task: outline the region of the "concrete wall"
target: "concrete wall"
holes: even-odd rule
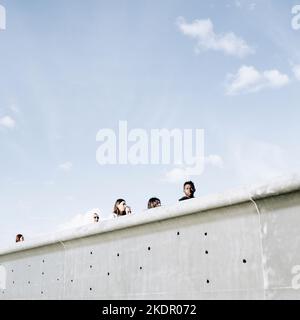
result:
[[[154,209],[140,214],[116,219],[53,235],[30,243],[28,242],[0,251],[0,299],[300,299],[300,181],[297,177],[250,190],[243,189],[214,196],[205,197],[180,203],[170,207]]]

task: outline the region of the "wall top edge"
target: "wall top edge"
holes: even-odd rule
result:
[[[46,234],[42,237],[30,240],[20,243],[15,243],[11,246],[6,248],[0,249],[0,257],[14,253],[55,244],[60,244],[66,248],[65,242],[77,239],[114,231],[136,226],[160,221],[177,217],[191,214],[239,204],[250,201],[262,199],[294,192],[300,191],[300,174],[294,174],[289,176],[281,177],[264,184],[247,186],[232,190],[228,190],[222,193],[205,196],[177,203],[173,205],[148,210],[140,214],[136,214],[113,219],[102,220],[100,223],[82,226],[78,228],[70,229],[49,234]]]

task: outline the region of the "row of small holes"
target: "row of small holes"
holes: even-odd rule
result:
[[[209,284],[210,282],[209,278],[208,280],[207,278],[206,283]],[[207,237],[208,233],[206,232],[205,231],[204,236]],[[207,251],[206,249],[205,254],[208,255],[208,250]]]
[[[246,259],[243,259],[243,263],[245,264],[247,263]],[[152,250],[151,249],[151,247],[148,247],[148,251]],[[211,283],[210,282],[207,278],[207,284]],[[179,230],[177,233],[178,237],[180,234]],[[205,254],[208,254],[208,252],[206,249]],[[204,235],[207,236],[207,232],[205,232]],[[120,255],[118,252],[117,254],[118,258]],[[91,264],[90,266],[91,270],[93,266]],[[92,255],[93,253],[91,250],[90,254]],[[142,266],[140,266],[140,270],[142,270]],[[108,271],[107,275],[109,276],[110,274]],[[45,263],[45,260],[42,260],[43,263]],[[42,272],[42,275],[44,275],[44,272]],[[30,284],[30,281],[28,281],[28,284]],[[92,291],[92,288],[90,288],[90,291]],[[73,280],[70,281],[73,283]],[[40,293],[43,294],[43,291]],[[15,283],[13,280],[13,284]],[[30,267],[30,265],[27,266]],[[14,272],[14,270],[11,271]],[[59,279],[56,280],[59,281]]]
[[[177,235],[180,235],[180,232],[178,230]],[[204,235],[207,236],[207,232],[205,232]]]

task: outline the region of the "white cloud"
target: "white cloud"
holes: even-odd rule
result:
[[[9,107],[12,112],[16,114],[19,114],[20,112],[20,110],[15,104],[11,104],[13,105],[9,105],[11,106]]]
[[[193,38],[197,40],[196,52],[198,53],[202,50],[210,50],[221,51],[226,54],[242,58],[246,56],[255,52],[255,50],[248,45],[243,39],[236,36],[233,32],[229,32],[224,34],[215,34],[213,23],[210,19],[200,20],[194,20],[191,24],[187,23],[183,17],[179,17],[177,20],[177,24],[181,32],[188,37]]]
[[[5,116],[1,118],[0,119],[0,126],[2,126],[6,128],[13,129],[16,125],[16,123],[14,119],[9,116]]]
[[[266,180],[273,179],[283,175],[286,175],[298,170],[299,166],[297,161],[298,157],[293,158],[290,154],[280,146],[275,144],[263,141],[248,140],[246,141],[240,141],[231,145],[230,150],[230,154],[233,156],[231,161],[234,172],[237,176],[238,180],[244,184],[258,183],[263,182]]]
[[[242,66],[237,72],[236,74],[230,74],[227,76],[228,84],[227,82],[226,95],[235,95],[245,93],[257,92],[263,89],[268,88],[280,88],[287,85],[291,81],[287,75],[281,73],[277,70],[269,70],[261,72],[257,70],[252,66]]]
[[[296,79],[300,81],[300,65],[293,65],[292,70]]]
[[[100,218],[99,222],[101,222],[101,214],[100,209],[96,208],[93,209],[88,211],[88,212],[81,214],[79,214],[75,216],[67,222],[58,226],[58,230],[61,231],[63,230],[76,228],[90,224],[94,223],[94,218],[93,220],[94,214],[95,213],[97,213]]]
[[[249,5],[249,9],[250,11],[254,11],[256,7],[256,3],[252,2],[254,3],[252,3]]]
[[[223,168],[223,164],[224,165],[222,157],[218,155],[209,155],[209,156],[205,158],[205,164],[208,165],[215,166],[213,167]]]
[[[235,6],[239,8],[242,6],[241,2],[239,0],[235,0]]]
[[[198,176],[202,175],[205,165],[209,165],[214,167],[223,168],[223,159],[218,155],[210,155],[206,157],[205,156],[204,161],[200,161],[193,167],[187,167],[175,168],[167,172],[165,176],[165,180],[169,182],[176,183],[182,181],[188,180],[193,176]]]
[[[64,163],[59,165],[59,168],[64,171],[69,171],[71,170],[73,166],[72,162],[66,162]]]
[[[234,6],[239,9],[240,9],[244,8],[249,10],[251,11],[255,10],[256,6],[256,3],[254,2],[250,2],[249,4],[249,1],[239,0],[235,0],[234,2]]]
[[[190,179],[190,177],[195,176],[199,176],[203,173],[204,165],[203,160],[200,164],[200,162],[193,167],[189,167],[175,168],[171,170],[166,173],[165,178],[166,181],[174,183]]]

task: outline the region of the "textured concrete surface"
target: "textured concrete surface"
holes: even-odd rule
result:
[[[205,197],[178,203],[173,206],[155,209],[139,214],[103,222],[57,234],[31,242],[25,242],[0,251],[0,299],[300,299],[300,181],[298,176],[260,187],[230,191],[223,194]]]

